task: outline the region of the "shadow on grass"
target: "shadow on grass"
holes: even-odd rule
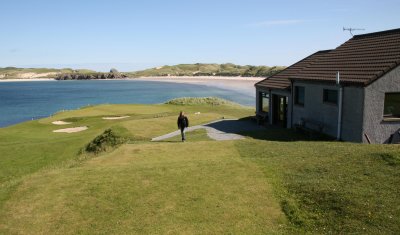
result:
[[[154,143],[185,143],[180,140],[162,140],[160,141],[154,141]]]
[[[268,128],[268,127],[264,129],[266,130],[260,131],[249,131],[238,133],[241,134],[241,135],[255,139],[273,141],[289,142],[300,141],[333,141],[333,139],[327,136],[320,134],[307,134],[298,132],[292,129],[276,128]]]
[[[334,140],[330,137],[322,134],[314,133],[304,133],[298,132],[292,129],[287,129],[271,125],[259,125],[253,120],[249,117],[248,117],[237,120],[223,120],[219,122],[212,123],[205,126],[211,127],[219,131],[229,133],[238,134],[255,139],[274,141],[284,141],[288,142],[293,141],[329,141]]]

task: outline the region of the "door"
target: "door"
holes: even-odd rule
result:
[[[284,96],[277,95],[273,95],[273,124],[276,125],[286,128],[287,126],[287,113],[288,101],[288,97]]]

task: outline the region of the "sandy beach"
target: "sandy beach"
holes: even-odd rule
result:
[[[0,79],[0,82],[22,82],[39,81],[57,81],[53,78],[23,78],[21,79]]]
[[[233,90],[241,93],[255,97],[255,91],[254,84],[266,78],[261,77],[219,77],[203,76],[187,77],[172,76],[168,77],[151,77],[129,78],[133,80],[146,81],[169,82],[179,83],[196,84],[215,87],[223,89]]]
[[[98,80],[128,80],[145,81],[168,82],[176,83],[195,84],[214,87],[230,90],[236,91],[251,96],[255,96],[254,84],[266,78],[261,77],[226,77],[204,76],[195,76],[191,77],[187,76],[182,77],[178,76],[171,76],[167,77],[143,77],[137,78],[115,79],[95,79]],[[57,81],[52,78],[32,78],[30,79],[0,79],[0,82],[20,82],[43,81]]]

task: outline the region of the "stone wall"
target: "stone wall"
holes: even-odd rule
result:
[[[400,130],[400,119],[396,120],[387,121],[383,119],[385,93],[390,92],[400,92],[400,65],[382,77],[365,88],[364,112],[363,133],[369,136],[372,143],[386,143],[390,139],[391,135]],[[363,138],[363,142],[367,141],[365,135]]]
[[[323,133],[333,137],[337,137],[338,123],[338,117],[339,107],[338,105],[324,102],[323,97],[323,89],[337,90],[339,95],[339,87],[335,84],[303,82],[298,81],[294,82],[294,86],[301,86],[305,88],[305,97],[304,106],[294,104],[293,109],[293,124],[299,124],[305,119],[323,125]],[[342,140],[354,142],[361,142],[363,117],[363,87],[343,87],[342,114],[341,137]],[[306,127],[317,130],[317,125],[310,124],[308,127],[306,122]]]

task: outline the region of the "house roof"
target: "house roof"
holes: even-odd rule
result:
[[[306,66],[298,73],[290,76],[290,79],[297,80],[325,81],[336,82],[336,74],[339,70],[341,82],[346,84],[361,85],[367,85],[378,79],[394,68],[400,65],[400,29],[391,30],[355,36],[340,46],[318,58],[318,60]]]
[[[290,78],[297,75],[301,70],[320,58],[323,55],[331,51],[332,50],[326,50],[324,51],[319,51],[290,66],[280,72],[265,79],[257,83],[256,82],[256,86],[263,87],[271,89],[290,89],[290,83],[291,85],[289,78]]]
[[[336,82],[336,75],[339,70],[340,78],[342,84],[365,86],[380,78],[388,72],[400,65],[400,29],[385,31],[355,36],[340,46],[333,50],[323,51],[318,52],[298,62],[279,73],[257,83],[256,86],[277,89],[290,89],[290,80],[302,80],[313,81]]]

